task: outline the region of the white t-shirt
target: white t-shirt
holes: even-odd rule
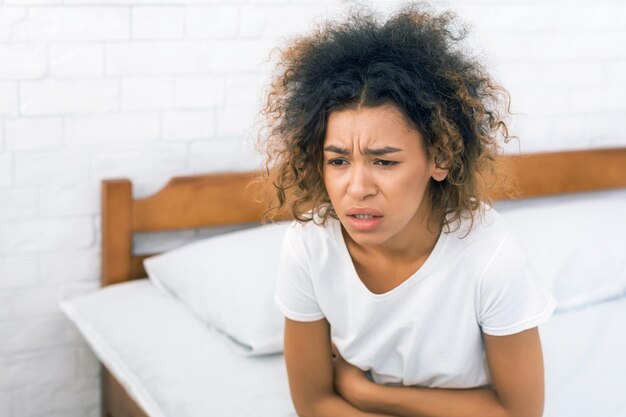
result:
[[[338,220],[329,217],[325,227],[310,221],[304,225],[294,222],[284,236],[275,301],[285,316],[295,321],[313,321],[326,318],[330,324],[332,341],[345,359],[365,371],[370,371],[374,382],[381,384],[449,388],[469,388],[491,384],[481,332],[493,335],[509,335],[534,327],[546,321],[553,313],[557,302],[531,275],[521,246],[507,230],[505,222],[494,209],[488,206],[483,220],[477,215],[471,232],[465,237],[470,220],[464,220],[460,228],[449,233],[441,232],[433,250],[423,265],[400,285],[383,294],[371,293],[359,278],[345,243]]]

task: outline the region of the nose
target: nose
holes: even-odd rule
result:
[[[354,164],[351,168],[351,175],[350,175],[347,193],[352,197],[358,200],[362,200],[370,196],[376,195],[377,189],[375,182],[368,168],[360,164]]]

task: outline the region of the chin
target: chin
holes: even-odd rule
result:
[[[361,246],[368,247],[372,247],[377,246],[383,243],[387,240],[379,233],[373,232],[351,231],[346,228],[346,230],[352,240],[356,243]]]

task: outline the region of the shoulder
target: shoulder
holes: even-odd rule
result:
[[[307,222],[303,222],[293,221],[286,230],[283,245],[291,246],[300,256],[306,253],[318,253],[324,248],[336,244],[337,237],[336,235],[340,228],[339,222],[336,218],[328,217],[324,223],[321,217],[314,213],[309,212],[311,220]]]
[[[459,251],[472,253],[474,256],[481,252],[489,254],[494,252],[510,233],[509,228],[505,221],[495,209],[486,203],[481,203],[480,209],[473,213],[465,212],[458,223],[451,226],[451,230],[447,231],[453,246],[457,247]]]
[[[447,237],[446,254],[457,265],[462,265],[465,276],[472,276],[478,282],[493,262],[502,263],[511,262],[515,265],[520,265],[525,259],[518,243],[506,222],[495,209],[484,203],[480,209],[473,214],[473,218],[467,213],[462,217],[460,223],[453,226]]]
[[[523,246],[516,235],[505,221],[495,209],[491,208],[485,212],[485,220],[478,224],[475,237],[477,244],[475,245],[477,250],[482,252],[482,261],[479,285],[484,289],[510,285],[512,280],[525,280],[533,275]]]

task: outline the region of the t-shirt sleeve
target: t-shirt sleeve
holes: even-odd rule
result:
[[[480,281],[479,295],[480,299],[478,321],[483,333],[499,336],[514,334],[534,327],[548,320],[554,312],[556,305],[556,301],[552,296],[537,280],[535,275],[529,266],[524,252],[521,246],[513,236],[508,235],[502,241],[492,256],[486,268]]]
[[[307,322],[323,319],[324,315],[319,306],[315,296],[309,264],[310,259],[302,242],[303,226],[295,222],[286,232],[282,244],[275,297],[275,304],[288,319]]]

